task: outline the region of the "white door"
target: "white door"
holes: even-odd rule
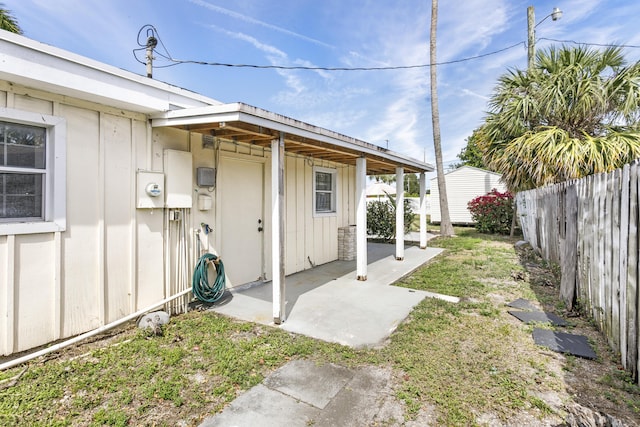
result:
[[[223,262],[228,279],[227,286],[231,287],[255,281],[263,276],[263,240],[264,216],[263,200],[264,182],[263,173],[264,165],[261,163],[229,158],[223,158],[220,163],[219,180],[217,188],[220,195],[218,210],[220,214],[220,221],[218,228],[220,235],[220,245],[219,254]]]

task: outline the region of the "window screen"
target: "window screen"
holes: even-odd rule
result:
[[[46,151],[46,129],[41,127],[5,122],[0,121],[0,219],[25,219],[44,218],[43,202],[44,196],[43,189],[47,171]]]

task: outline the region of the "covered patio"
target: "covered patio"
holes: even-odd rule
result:
[[[456,298],[391,285],[411,273],[440,253],[443,249],[433,248],[420,249],[416,246],[406,246],[404,262],[398,262],[395,258],[395,245],[368,242],[368,253],[370,280],[358,281],[355,275],[356,261],[335,261],[301,272],[286,277],[287,289],[285,307],[287,320],[280,325],[283,329],[323,340],[353,347],[375,347],[381,345],[419,302],[428,297],[442,298],[457,303]],[[218,313],[242,320],[269,325],[274,325],[272,315],[273,283],[269,281],[249,285],[229,292],[210,309]]]
[[[171,127],[239,144],[249,148],[254,147],[269,153],[270,167],[270,189],[269,230],[271,234],[264,250],[269,252],[271,270],[270,297],[254,298],[271,307],[271,314],[261,308],[252,311],[260,314],[251,319],[263,323],[284,324],[285,329],[294,330],[298,328],[307,330],[317,311],[313,302],[325,298],[326,303],[337,307],[341,305],[328,300],[341,301],[347,299],[357,302],[378,291],[375,287],[381,283],[390,284],[407,274],[429,259],[433,251],[427,249],[426,214],[426,173],[435,170],[430,164],[404,156],[373,144],[242,103],[231,103],[198,108],[172,110],[153,116],[151,123],[153,128]],[[333,276],[341,284],[309,290],[296,295],[295,285],[296,275],[288,276],[285,283],[285,215],[285,155],[294,155],[301,158],[331,162],[356,169],[351,190],[356,198],[352,201],[354,207],[356,260],[344,274]],[[403,210],[397,209],[395,221],[396,235],[401,236],[394,245],[388,245],[383,267],[368,261],[366,205],[366,187],[367,175],[396,174],[396,202],[399,207],[404,205],[404,172],[420,174],[420,230],[418,234],[419,247],[411,247],[412,257],[405,253]],[[385,306],[380,306],[368,313],[359,313],[363,322],[381,316]],[[372,288],[371,292],[344,297],[360,281],[360,289]],[[333,314],[327,314],[318,319],[314,328],[319,332]],[[304,319],[297,317],[298,310],[291,304],[287,307],[286,302],[294,302],[297,309],[309,303]],[[343,342],[349,334],[345,333],[330,340]],[[354,312],[354,307],[346,306],[338,310]],[[248,296],[235,292],[234,299],[241,299]],[[307,301],[310,293],[318,297]],[[390,282],[388,275],[392,272],[396,272]],[[407,300],[416,301],[416,294]],[[399,322],[393,319],[391,327]],[[314,274],[315,268],[306,274]],[[295,252],[289,247],[289,254]],[[251,300],[244,305],[251,306]],[[414,306],[404,301],[404,305]]]

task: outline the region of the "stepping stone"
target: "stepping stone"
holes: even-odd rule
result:
[[[596,354],[588,342],[587,337],[579,335],[570,334],[543,329],[538,328],[534,328],[533,333],[534,342],[538,345],[546,347],[554,351],[572,355],[589,359],[596,359],[597,355]]]
[[[539,309],[533,305],[530,301],[522,298],[519,298],[512,302],[507,304],[508,308],[509,307],[530,311],[539,311]]]
[[[544,323],[550,323],[555,326],[567,326],[567,322],[563,319],[556,315],[552,313],[536,311],[527,312],[525,311],[509,311],[507,312],[517,318],[523,322],[530,324],[535,322]]]

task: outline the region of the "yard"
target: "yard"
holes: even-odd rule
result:
[[[580,405],[615,416],[629,425],[637,425],[640,418],[640,390],[617,364],[617,358],[585,317],[567,317],[574,332],[587,335],[599,358],[594,361],[561,355],[535,345],[531,337],[532,326],[524,325],[507,313],[506,303],[521,297],[561,316],[566,315],[557,298],[558,272],[529,251],[515,251],[513,239],[478,234],[469,229],[457,229],[458,237],[433,239],[429,245],[447,248],[446,252],[397,285],[462,297],[462,303],[453,304],[432,298],[422,301],[382,348],[357,350],[292,334],[280,329],[236,321],[208,312],[193,312],[173,318],[160,337],[145,334],[130,325],[86,343],[0,373],[0,425],[196,425],[291,359],[301,358],[350,366],[372,365],[394,369],[396,398],[405,405],[405,420],[394,420],[390,425],[427,419],[437,419],[436,425],[561,425],[567,411]]]

